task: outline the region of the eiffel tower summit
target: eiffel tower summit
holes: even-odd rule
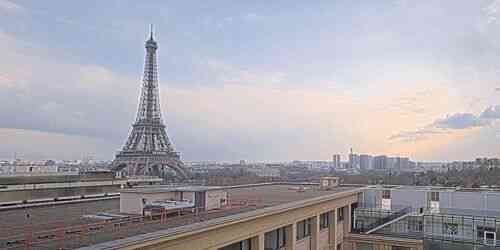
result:
[[[165,167],[169,167],[175,170],[178,176],[182,178],[187,178],[188,172],[180,158],[179,154],[175,152],[166,132],[166,127],[163,122],[160,109],[158,75],[157,58],[156,53],[158,45],[153,36],[153,31],[151,26],[150,36],[145,45],[146,51],[144,72],[137,115],[131,131],[126,142],[121,151],[117,153],[111,167],[115,171],[119,171],[126,170],[130,176],[139,175],[153,175],[158,176]]]

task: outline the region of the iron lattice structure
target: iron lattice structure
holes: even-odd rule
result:
[[[159,95],[158,74],[157,59],[156,52],[158,48],[158,44],[153,37],[152,31],[149,38],[145,44],[146,52],[144,72],[137,116],[127,140],[121,151],[116,154],[115,159],[112,164],[112,169],[117,172],[127,168],[129,175],[159,175],[161,170],[166,166],[175,170],[180,177],[185,178],[188,176],[188,172],[185,168],[178,153],[174,151],[173,147],[167,135],[161,115]]]

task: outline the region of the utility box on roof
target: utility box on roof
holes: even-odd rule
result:
[[[184,211],[190,211],[195,209],[198,211],[206,211],[214,209],[219,209],[227,204],[227,192],[223,189],[219,187],[191,186],[186,187],[164,187],[127,189],[122,191],[120,195],[120,213],[139,214],[143,214],[145,207],[156,207],[164,205],[164,209],[168,211],[170,209],[174,210],[180,208]],[[177,200],[177,203],[172,203]]]
[[[206,200],[204,208],[206,210],[219,209],[227,204],[227,192],[222,190],[214,190],[210,191],[206,191]]]
[[[320,180],[320,188],[326,190],[334,188],[339,186],[340,178],[338,177],[321,177]]]

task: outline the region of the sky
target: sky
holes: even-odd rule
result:
[[[144,43],[152,23],[159,46],[158,54],[162,112],[170,139],[183,160],[251,161],[330,160],[332,153],[346,155],[351,146],[356,153],[399,155],[422,161],[472,160],[478,157],[500,157],[500,0],[459,1],[455,0],[411,0],[268,1],[188,1],[50,1],[0,0],[0,159],[79,159],[86,157],[110,161],[125,141],[136,113],[144,60]]]

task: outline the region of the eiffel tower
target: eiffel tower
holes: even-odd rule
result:
[[[150,37],[145,44],[146,52],[144,72],[140,97],[140,101],[135,122],[133,123],[131,131],[126,142],[121,151],[117,153],[111,167],[113,171],[123,171],[125,168],[130,176],[139,175],[151,175],[158,176],[164,167],[169,167],[175,170],[178,176],[182,178],[188,178],[188,173],[178,153],[174,151],[166,132],[164,124],[161,115],[159,97],[158,74],[156,52],[158,45],[153,36],[153,32],[151,27]]]

